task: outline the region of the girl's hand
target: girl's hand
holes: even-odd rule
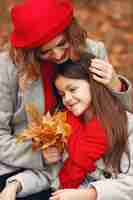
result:
[[[48,147],[47,149],[43,150],[42,154],[43,153],[44,160],[45,159],[48,164],[52,164],[57,162],[61,159],[61,155],[57,148],[55,147]]]
[[[93,188],[88,188],[86,189],[69,189],[59,190],[53,193],[52,192],[52,197],[50,197],[50,200],[96,200],[96,190]]]
[[[0,194],[0,200],[15,200],[16,198],[16,194],[18,190],[20,187],[20,183],[18,181],[14,181],[12,182],[7,184],[7,185]]]
[[[93,76],[94,80],[98,81],[98,82],[103,84],[108,87],[108,88],[117,92],[121,90],[121,83],[120,79],[119,79],[117,74],[114,69],[113,66],[106,61],[99,59],[92,59],[91,67],[89,69],[93,74]]]

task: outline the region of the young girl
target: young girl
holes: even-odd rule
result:
[[[114,199],[123,200],[131,200],[133,192],[133,183],[132,179],[133,171],[133,127],[132,123],[133,119],[133,114],[127,111],[121,104],[119,100],[112,96],[111,92],[104,86],[96,82],[92,77],[92,73],[89,72],[87,68],[91,66],[91,60],[93,56],[89,54],[84,54],[79,61],[75,62],[70,61],[70,60],[61,65],[57,66],[57,70],[55,75],[55,79],[54,83],[59,95],[60,96],[65,107],[73,113],[74,115],[79,117],[85,124],[90,123],[95,120],[95,123],[99,123],[102,127],[106,129],[106,135],[108,139],[108,148],[102,159],[96,162],[96,170],[92,173],[88,175],[96,180],[91,183],[86,175],[85,181],[81,185],[81,187],[85,187],[87,189],[68,189],[60,190],[54,193],[50,200],[71,200],[75,199],[80,200],[103,200],[107,199],[110,200]],[[71,141],[68,146],[68,150],[70,158],[73,162],[77,162],[78,158],[78,149],[83,146],[76,147],[76,139],[73,143],[74,147],[72,152]],[[60,178],[62,183],[67,183],[69,178],[66,177],[67,173],[73,176],[71,173],[71,169],[65,162],[63,167],[60,172]],[[89,133],[94,139],[96,132],[93,132],[93,126],[92,128],[92,133]],[[82,154],[83,159],[87,158],[89,155]],[[78,134],[79,133],[75,134],[78,141]],[[94,141],[92,140],[92,146]],[[85,114],[83,115],[84,110]]]
[[[86,176],[92,172],[96,170],[95,162],[105,155],[107,151],[108,147],[107,134],[105,129],[101,124],[99,120],[96,116],[95,111],[93,107],[94,104],[93,99],[93,93],[91,93],[90,85],[88,84],[89,78],[89,74],[87,68],[91,63],[90,60],[94,58],[94,56],[89,56],[86,63],[87,65],[82,70],[82,62],[73,62],[70,60],[62,64],[56,66],[54,82],[58,92],[59,97],[61,97],[64,105],[69,112],[67,112],[68,116],[68,120],[71,125],[72,129],[71,135],[69,139],[67,147],[68,155],[68,159],[65,160],[62,168],[59,174],[60,184],[60,188],[76,188],[80,186]],[[92,178],[94,177],[89,176],[89,181],[96,180]]]

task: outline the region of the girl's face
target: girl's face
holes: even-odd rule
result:
[[[65,35],[63,34],[61,34],[59,35],[55,38],[46,44],[41,47],[40,50],[40,58],[44,60],[48,60],[52,62],[57,63],[57,64],[65,62],[70,56],[70,46],[66,39]]]
[[[75,79],[68,78],[61,75],[59,75],[55,82],[55,85],[57,89],[59,94],[62,98],[64,106],[76,116],[79,116],[88,112],[88,109],[91,108],[91,102],[92,98],[91,96],[90,87],[89,83],[85,80]]]

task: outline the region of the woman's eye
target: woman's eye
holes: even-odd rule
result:
[[[57,47],[60,47],[65,46],[66,42],[64,39],[62,42],[57,45]]]
[[[76,90],[76,88],[71,88],[70,90],[71,92],[75,92]]]
[[[40,51],[40,54],[43,55],[41,56],[46,55],[50,53],[50,50],[46,50],[48,51]]]

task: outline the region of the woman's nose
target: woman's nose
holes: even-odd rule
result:
[[[58,60],[62,58],[64,51],[63,53],[63,49],[54,48],[53,51],[55,58]]]

